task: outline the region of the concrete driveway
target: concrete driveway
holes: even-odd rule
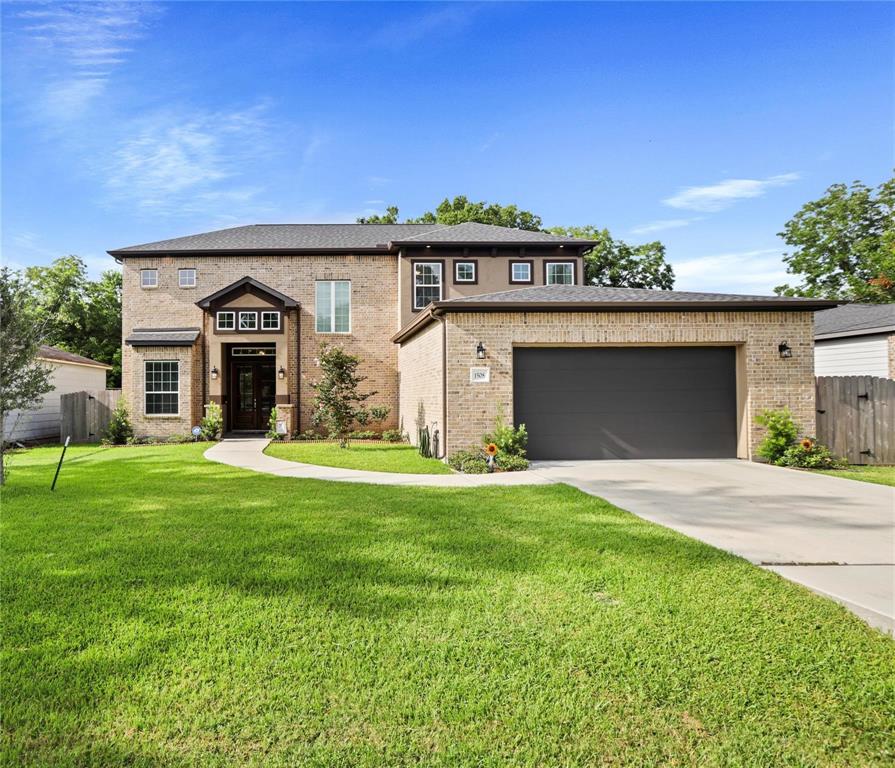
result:
[[[608,501],[639,516],[738,555],[838,601],[875,626],[892,633],[895,618],[895,488],[735,460],[691,461],[636,461],[537,462],[532,469],[551,480],[565,482]]]

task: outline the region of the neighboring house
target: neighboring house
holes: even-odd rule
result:
[[[205,402],[221,403],[227,431],[265,430],[272,407],[291,433],[310,428],[320,344],[338,344],[361,359],[365,387],[378,393],[369,403],[392,408],[387,427],[401,426],[415,441],[418,413],[430,429],[437,428],[448,453],[477,444],[500,412],[507,421],[529,424],[531,457],[752,457],[761,435],[752,418],[760,409],[790,407],[808,434],[814,427],[813,312],[835,302],[799,298],[742,296],[585,287],[582,256],[592,242],[467,222],[459,225],[251,225],[109,251],[123,264],[123,388],[138,435],[184,434],[201,419]]]
[[[838,376],[867,375],[895,379],[895,304],[848,304],[842,306],[817,312],[815,316],[815,372],[817,376]]]
[[[25,442],[49,440],[59,441],[61,416],[61,394],[88,390],[104,390],[106,386],[106,371],[111,370],[111,366],[82,356],[49,346],[41,346],[37,358],[52,370],[50,379],[55,389],[45,395],[39,408],[27,411],[11,411],[4,420],[4,440],[15,442]]]

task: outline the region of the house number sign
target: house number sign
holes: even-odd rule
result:
[[[470,367],[470,377],[469,379],[470,383],[490,383],[490,368],[486,367]]]

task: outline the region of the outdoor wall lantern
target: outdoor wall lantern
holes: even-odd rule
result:
[[[481,360],[485,359],[486,351],[483,343],[481,341],[477,343],[476,351],[476,355],[477,359]]]
[[[218,379],[219,373],[219,372],[216,366],[211,367],[210,376],[213,381],[214,380]]]
[[[779,356],[783,359],[787,359],[792,357],[792,349],[785,340],[778,345]]]
[[[286,373],[284,366],[280,366],[278,372],[278,378],[281,380],[285,379]]]

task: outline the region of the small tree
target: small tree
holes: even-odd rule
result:
[[[122,445],[126,444],[128,440],[134,436],[134,431],[130,421],[124,398],[122,396],[119,400],[111,416],[109,424],[106,430],[105,437],[108,442],[117,445]]]
[[[319,360],[322,376],[321,381],[311,384],[316,393],[312,420],[315,426],[324,426],[332,437],[338,437],[340,447],[347,448],[352,426],[356,423],[365,423],[369,418],[369,412],[363,407],[365,402],[377,393],[373,392],[362,394],[357,389],[367,377],[358,374],[359,358],[347,353],[340,347],[323,344],[320,349]]]
[[[42,338],[42,327],[35,319],[31,310],[32,304],[28,287],[18,274],[5,267],[0,270],[0,486],[5,482],[5,463],[7,458],[3,431],[7,415],[14,410],[25,410],[36,407],[40,402],[42,397],[54,388],[50,380],[50,369],[40,363],[36,358]]]

